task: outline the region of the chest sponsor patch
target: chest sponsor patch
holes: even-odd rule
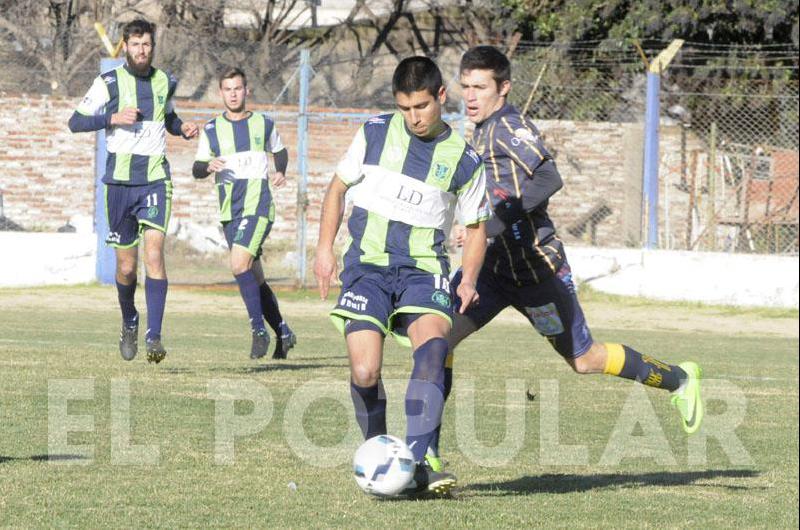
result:
[[[554,303],[549,303],[545,305],[537,307],[525,307],[526,314],[537,331],[544,336],[553,336],[558,335],[564,332],[564,327],[559,315],[558,311]]]

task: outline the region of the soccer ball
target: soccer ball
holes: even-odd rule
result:
[[[362,444],[355,453],[353,461],[354,477],[360,488],[365,492],[372,495],[384,497],[397,495],[410,483],[414,475],[415,465],[412,452],[402,440],[394,436],[388,435],[380,435],[369,439]]]

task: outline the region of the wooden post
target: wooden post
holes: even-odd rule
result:
[[[717,126],[716,122],[712,122],[710,127],[709,140],[708,170],[707,173],[707,187],[708,199],[706,207],[707,215],[707,224],[706,228],[708,245],[708,250],[714,251],[716,244],[716,225],[715,202],[716,166],[717,150]]]

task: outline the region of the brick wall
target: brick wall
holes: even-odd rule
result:
[[[65,125],[78,101],[47,96],[18,95],[0,92],[0,164],[3,170],[0,185],[3,193],[6,217],[28,229],[51,230],[63,225],[72,215],[93,215],[94,138],[92,134],[71,134]],[[601,123],[544,121],[538,124],[555,156],[566,185],[551,203],[550,210],[565,239],[588,241],[588,232],[572,237],[565,230],[603,200],[613,212],[596,226],[596,243],[608,246],[622,246],[639,237],[639,220],[641,216],[641,125]],[[345,151],[360,123],[360,119],[321,116],[320,112],[372,112],[365,109],[313,109],[309,129],[309,242],[315,241],[322,197],[336,163]],[[173,222],[187,220],[204,225],[215,224],[217,217],[215,189],[210,181],[195,181],[190,175],[197,142],[168,137],[168,154],[175,184],[173,211]],[[297,153],[297,119],[291,107],[271,108],[258,108],[275,112],[278,129],[290,153],[289,184],[275,193],[277,221],[270,238],[295,241]],[[178,102],[181,118],[202,123],[219,110],[216,103]]]

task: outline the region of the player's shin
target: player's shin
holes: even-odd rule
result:
[[[638,381],[648,386],[674,391],[680,386],[682,380],[687,378],[686,372],[678,366],[665,363],[646,355],[640,353],[625,345],[613,343],[606,343],[605,346],[608,353],[604,369],[604,373]]]
[[[444,404],[444,367],[448,349],[447,341],[442,338],[433,338],[421,345],[413,354],[414,365],[406,393],[405,406],[407,421],[407,432],[406,441],[412,451],[417,462],[423,461],[428,448],[440,423]]]
[[[351,391],[351,396],[354,406],[356,419],[366,440],[378,435],[386,434],[386,398],[382,380],[378,378],[378,382],[374,385],[369,387],[361,387],[355,384],[351,381],[350,387]]]
[[[449,397],[452,388],[453,366],[454,357],[453,352],[449,352],[447,355],[444,368],[443,391],[443,399],[445,403]],[[429,445],[432,455],[438,457],[440,452],[439,447],[441,424],[436,427]]]
[[[160,339],[168,285],[168,279],[156,279],[148,276],[145,280],[145,288],[147,311],[147,330],[146,339],[150,340],[155,339]]]
[[[134,303],[137,284],[135,280],[131,285],[123,285],[117,281],[116,285],[118,293],[118,299],[120,307],[122,313],[123,325],[127,327],[134,327],[138,322],[138,314]]]

